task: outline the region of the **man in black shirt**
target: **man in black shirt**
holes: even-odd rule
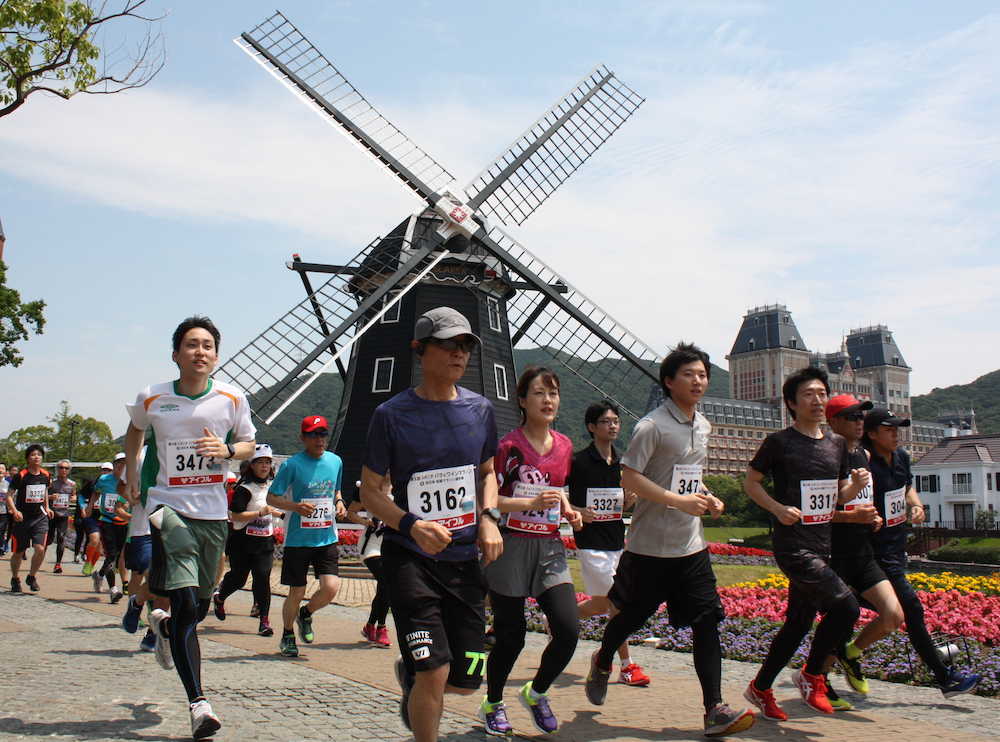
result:
[[[635,500],[634,493],[625,493],[621,485],[621,468],[618,454],[613,445],[621,426],[618,407],[606,400],[589,406],[585,413],[585,426],[593,440],[589,446],[574,454],[568,485],[570,502],[581,514],[584,523],[574,534],[585,592],[591,597],[577,605],[580,619],[606,614],[613,615],[618,612],[607,596],[614,581],[615,572],[624,547],[625,535],[623,512],[631,507]],[[625,685],[646,686],[651,681],[641,667],[631,660],[628,645],[626,641],[618,649],[621,667],[619,681]]]
[[[41,467],[45,449],[40,444],[31,444],[26,450],[27,467],[13,474],[6,497],[7,507],[14,525],[10,563],[11,567],[11,592],[21,592],[19,573],[21,562],[30,546],[34,549],[26,582],[33,592],[37,592],[39,588],[36,576],[44,558],[49,519],[54,516],[48,505],[48,496],[51,480],[49,473]]]
[[[830,526],[837,503],[852,501],[870,481],[867,468],[849,468],[846,445],[842,436],[822,431],[829,390],[827,375],[823,370],[808,366],[788,376],[783,386],[783,398],[794,425],[766,437],[748,467],[744,488],[749,497],[774,517],[773,541],[775,561],[790,580],[786,621],[776,636],[758,674],[745,691],[745,697],[760,708],[765,718],[782,721],[788,717],[775,701],[771,687],[781,669],[787,665],[811,627],[817,611],[826,613],[816,630],[805,668],[792,676],[805,704],[823,713],[833,714],[822,673],[828,656],[846,642],[861,610],[853,592],[830,567]],[[774,479],[774,496],[769,495],[761,483],[768,474]]]

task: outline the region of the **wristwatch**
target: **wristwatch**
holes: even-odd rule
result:
[[[491,508],[485,508],[481,511],[481,515],[491,518],[499,526],[501,519],[501,514],[498,508],[493,507]]]
[[[227,460],[233,458],[235,454],[235,449],[233,445],[227,442],[226,445],[228,451],[228,455],[226,457]]]

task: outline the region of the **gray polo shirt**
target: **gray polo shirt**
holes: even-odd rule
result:
[[[690,421],[671,399],[667,398],[663,403],[637,423],[627,450],[621,459],[621,464],[641,473],[647,478],[666,489],[671,487],[675,464],[704,464],[707,457],[707,444],[712,424],[698,411]],[[626,550],[641,555],[672,558],[693,554],[706,549],[701,519],[674,508],[667,507],[642,498],[637,501],[626,541]]]

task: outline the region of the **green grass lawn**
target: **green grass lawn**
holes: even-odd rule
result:
[[[767,533],[767,527],[704,527],[704,534],[707,541],[718,543],[726,543],[733,538],[745,539],[750,537]]]
[[[737,583],[756,580],[778,571],[777,566],[716,564],[712,567],[716,575],[718,586],[722,587]],[[575,588],[579,592],[584,592],[578,559],[569,559],[568,561]]]

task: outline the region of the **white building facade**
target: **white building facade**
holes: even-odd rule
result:
[[[960,435],[943,439],[912,466],[914,482],[927,511],[927,524],[953,528],[973,528],[979,511],[991,511],[996,519],[1000,519],[1000,435]]]

